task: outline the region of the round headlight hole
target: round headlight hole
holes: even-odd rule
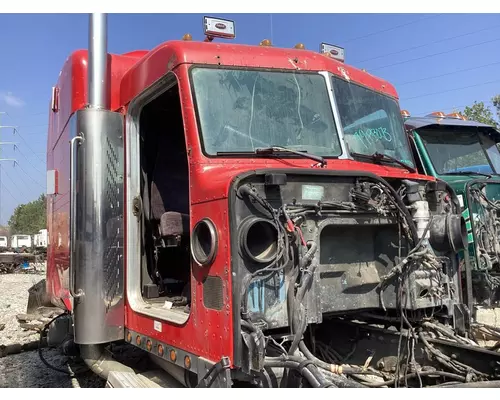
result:
[[[199,266],[206,266],[213,262],[216,254],[217,242],[217,235],[214,223],[206,218],[198,222],[194,228],[191,237],[191,253],[194,260]]]
[[[261,218],[252,218],[244,223],[242,230],[241,245],[246,255],[255,262],[262,263],[267,263],[274,260],[278,251],[278,232],[275,225],[271,221]]]

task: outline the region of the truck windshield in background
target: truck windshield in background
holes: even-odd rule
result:
[[[390,97],[356,84],[337,77],[332,77],[335,97],[346,142],[350,152],[369,156],[378,153],[394,158],[414,168],[414,163],[404,128],[404,123],[400,113],[400,109],[397,102]]]
[[[317,73],[290,72],[192,67],[191,74],[204,152],[211,156],[221,153],[254,153],[257,148],[276,146],[305,151],[326,157],[338,157],[341,153],[341,148],[330,102],[325,78]]]
[[[483,133],[478,133],[476,129],[472,130],[468,129],[459,130],[442,128],[438,131],[431,129],[419,129],[418,134],[422,142],[426,149],[436,173],[440,175],[461,172],[496,174],[500,173],[500,153],[495,142],[487,135]]]

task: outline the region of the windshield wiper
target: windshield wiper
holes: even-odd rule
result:
[[[416,172],[416,169],[405,163],[391,156],[384,154],[376,152],[370,155],[365,154],[361,153],[351,152],[351,155],[365,158],[369,158],[375,162],[385,161],[389,161],[397,164],[401,166],[411,172],[414,173]]]
[[[230,155],[249,154],[249,153],[266,155],[264,154],[274,154],[286,152],[292,153],[307,158],[311,159],[320,163],[322,167],[326,166],[327,162],[324,157],[302,151],[295,150],[289,149],[285,147],[279,146],[272,146],[270,147],[256,148],[255,151],[237,151],[217,152],[217,155]]]
[[[452,171],[444,173],[440,174],[442,175],[466,175],[468,176],[473,175],[477,175],[484,176],[490,178],[492,178],[492,175],[484,173],[479,172],[467,171]]]
[[[308,154],[310,153],[290,149],[285,147],[277,146],[271,146],[273,147],[258,148],[254,149],[256,154],[273,154],[283,152],[287,152],[295,154],[319,162],[321,165],[323,167],[327,165],[327,161],[324,157],[313,154]]]

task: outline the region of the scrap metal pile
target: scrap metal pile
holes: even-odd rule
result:
[[[35,273],[42,268],[40,268],[43,263],[40,256],[35,254],[27,253],[5,252],[0,254],[0,274],[21,273]]]

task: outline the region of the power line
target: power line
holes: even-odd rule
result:
[[[42,174],[43,175],[47,172],[43,170],[34,166],[31,162],[29,158],[21,151],[19,147],[17,147],[17,151],[18,151],[20,155],[22,155],[25,160],[27,160],[29,165],[37,172]],[[19,166],[19,163],[18,164]]]
[[[22,117],[36,116],[38,115],[47,114],[47,111],[43,111],[45,112],[41,112],[26,114],[21,114]],[[16,118],[20,116],[15,114]],[[10,118],[13,118],[13,116],[9,115]]]
[[[0,183],[0,185],[12,198],[14,200],[19,204],[22,204],[22,202],[14,196],[6,186],[2,183]]]
[[[7,176],[17,190],[20,191],[22,196],[24,197],[28,197],[24,191],[22,193],[19,189],[19,184],[16,184],[14,181],[7,172],[7,171],[8,170],[4,169],[5,176]]]
[[[463,34],[458,35],[434,41],[419,45],[410,47],[397,51],[389,53],[384,54],[374,57],[360,61],[355,61],[355,63],[362,63],[394,55],[399,54],[420,48],[435,44],[444,42],[450,40],[459,38],[485,31],[500,27],[500,25],[493,26],[474,31]]]
[[[469,48],[474,47],[485,44],[495,42],[500,40],[500,38],[489,40],[478,43],[460,47],[445,51],[435,53],[424,56],[406,60],[390,64],[372,69],[370,70],[373,71],[378,70],[386,68],[397,65],[399,65],[407,63],[432,57],[457,51],[462,50]]]
[[[43,188],[45,187],[39,182],[33,178],[33,176],[27,173],[26,172],[21,166],[18,162],[17,164],[18,166],[24,174],[28,176],[34,183]]]
[[[26,125],[21,125],[17,126],[17,128],[24,127],[22,128],[33,127],[48,127],[48,126],[47,122],[46,124],[42,124]]]
[[[422,78],[410,81],[408,81],[401,83],[394,83],[394,86],[398,87],[414,83],[423,81],[437,78],[455,74],[459,73],[473,70],[487,67],[500,64],[500,61],[488,64],[487,64],[459,70],[446,73],[429,77]]]
[[[406,100],[410,100],[418,98],[423,97],[444,93],[461,90],[484,85],[493,83],[500,82],[500,78],[496,80],[467,86],[458,88],[455,88],[447,90],[436,92],[429,93],[412,97],[401,99],[401,101]]]
[[[343,41],[344,44],[376,35],[382,33],[383,33],[413,24],[426,19],[434,18],[443,14],[433,14],[435,15],[425,16],[417,19],[403,24],[393,26],[389,28],[368,34]]]
[[[468,105],[463,105],[450,107],[444,108],[439,108],[439,111],[445,111],[457,109],[461,109],[466,107],[470,107],[472,105],[470,104],[466,104]],[[426,115],[435,111],[436,111],[436,109],[432,109],[434,110],[431,110],[423,112],[419,112],[415,113],[416,116],[421,115]],[[485,104],[492,104],[494,103],[490,100],[480,100],[475,102],[481,102]]]
[[[44,163],[47,161],[42,160],[40,157],[36,156],[36,152],[29,146],[27,142],[20,133],[19,130],[15,129],[14,130],[14,134],[16,134],[17,132],[18,135],[26,145],[27,148],[42,162]]]

